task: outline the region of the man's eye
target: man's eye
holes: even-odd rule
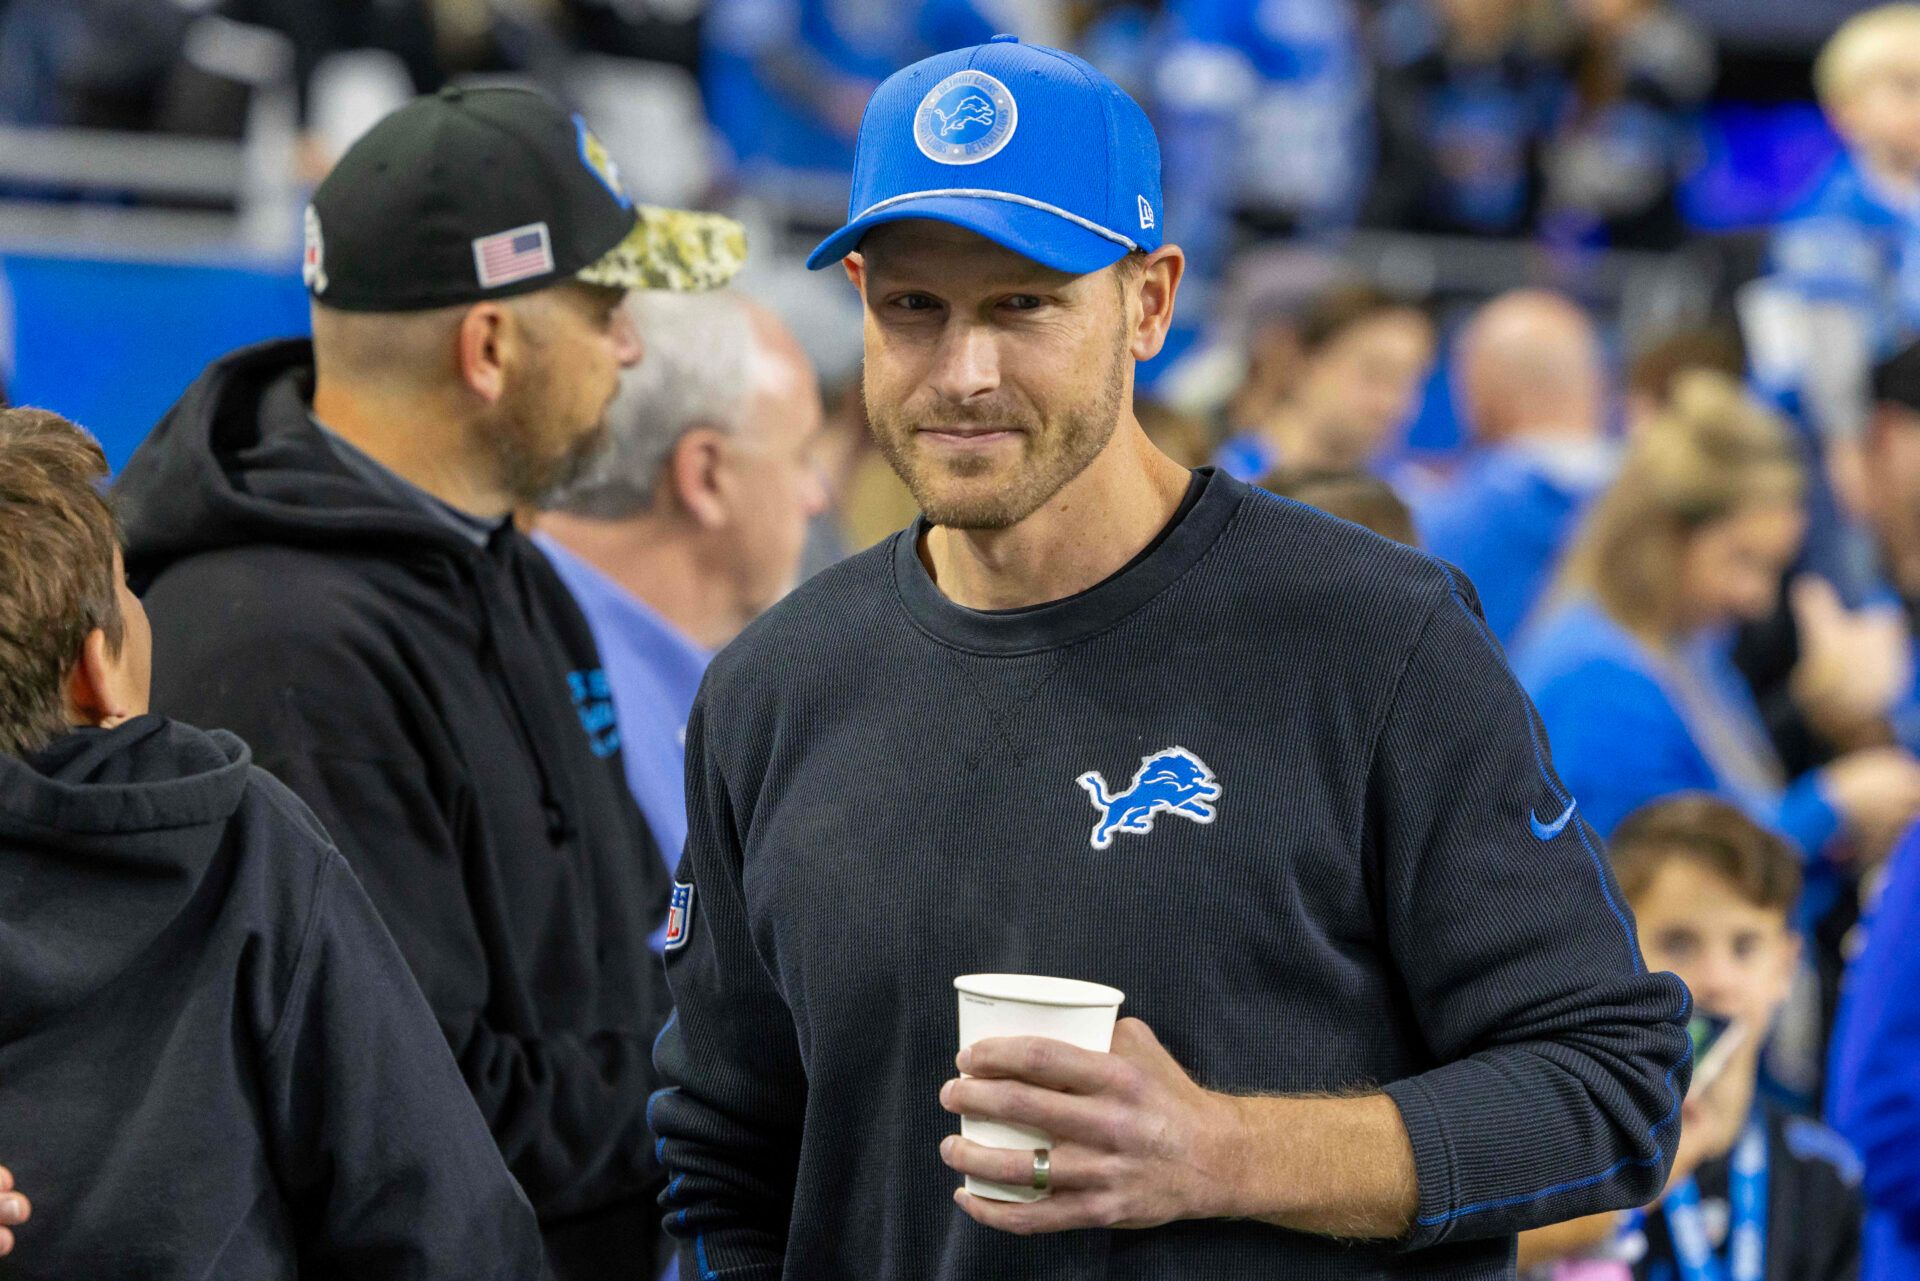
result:
[[[1014,295],[1004,300],[1003,305],[1018,311],[1030,311],[1036,309],[1042,305],[1042,300],[1036,296],[1030,295]]]
[[[894,306],[899,309],[909,311],[923,311],[930,310],[936,307],[937,303],[927,295],[919,294],[907,294],[895,299]]]

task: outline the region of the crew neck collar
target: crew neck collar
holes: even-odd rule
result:
[[[1068,646],[1113,626],[1137,610],[1192,567],[1211,548],[1249,491],[1247,485],[1209,466],[1195,472],[1194,491],[1145,552],[1115,574],[1082,592],[1051,602],[1013,610],[983,612],[950,601],[928,573],[917,551],[929,528],[923,516],[895,536],[893,550],[894,581],[901,602],[914,624],[935,640],[961,650],[988,655],[1011,656]]]

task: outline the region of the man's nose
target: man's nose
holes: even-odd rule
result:
[[[965,322],[949,322],[936,350],[929,381],[934,391],[949,403],[960,404],[998,389],[999,381],[997,339],[985,326]]]

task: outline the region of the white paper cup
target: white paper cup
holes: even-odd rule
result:
[[[1121,991],[1100,984],[1065,978],[1011,974],[979,974],[956,977],[960,1049],[983,1039],[1011,1036],[1036,1036],[1057,1040],[1091,1051],[1109,1053],[1117,1011],[1125,996]],[[985,1147],[1031,1151],[1054,1146],[1052,1137],[1032,1128],[962,1116],[961,1135]],[[968,1175],[964,1184],[970,1194],[1004,1201],[1033,1202],[1051,1195],[1027,1185],[1002,1184]]]

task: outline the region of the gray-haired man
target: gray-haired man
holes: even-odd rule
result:
[[[646,357],[627,371],[609,416],[611,446],[590,474],[557,496],[535,534],[586,615],[599,649],[621,735],[627,780],[671,869],[685,840],[683,729],[710,656],[795,584],[809,520],[825,506],[825,492],[811,458],[824,424],[817,377],[794,335],[767,309],[733,292],[702,295],[635,295],[629,303]]]

